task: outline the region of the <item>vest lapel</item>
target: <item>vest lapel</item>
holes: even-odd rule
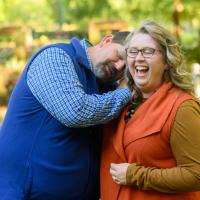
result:
[[[126,124],[125,125],[124,117],[126,113],[125,111],[121,114],[117,128],[115,134],[114,133],[111,137],[111,141],[113,144],[114,149],[116,153],[117,153],[120,158],[122,162],[127,162],[127,161],[124,150],[123,145],[123,137]]]
[[[141,138],[145,137],[149,135],[154,134],[160,131],[164,125],[177,99],[181,92],[177,92],[177,88],[173,87],[171,83],[164,83],[159,90],[141,105],[133,116],[127,124],[125,133],[126,137],[125,146],[129,144],[129,143]]]

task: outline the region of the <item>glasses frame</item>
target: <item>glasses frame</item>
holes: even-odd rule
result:
[[[136,58],[138,55],[140,51],[142,53],[140,54],[144,57],[142,58],[151,58],[155,53],[157,51],[161,52],[161,50],[149,47],[141,48],[143,49],[138,49],[134,47],[127,47],[129,48],[125,48],[125,50],[127,57],[134,58]],[[129,52],[128,54],[128,50],[129,50],[135,48],[133,49],[137,50],[137,54],[133,56],[132,54],[131,56]],[[153,53],[149,54],[144,55],[145,52],[143,51],[147,49],[151,49],[153,51],[151,52]]]

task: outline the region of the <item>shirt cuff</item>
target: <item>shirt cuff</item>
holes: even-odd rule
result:
[[[118,92],[118,96],[120,99],[124,99],[123,103],[122,101],[123,105],[125,105],[131,100],[132,96],[132,95],[131,91],[127,88],[119,88],[115,91]]]

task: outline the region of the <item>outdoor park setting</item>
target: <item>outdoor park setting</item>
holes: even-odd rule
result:
[[[200,0],[59,0],[0,0],[0,200],[168,200],[200,200],[200,69]]]
[[[199,0],[167,0],[163,1],[153,0],[33,0],[2,0],[0,3],[0,125],[4,116],[9,98],[15,84],[27,61],[34,52],[46,44],[58,42],[68,42],[70,38],[75,37],[80,39],[86,37],[95,45],[103,35],[122,30],[133,30],[141,22],[145,19],[151,19],[163,25],[175,34],[181,44],[187,60],[187,70],[192,73],[195,86],[196,95],[200,97],[200,4]]]

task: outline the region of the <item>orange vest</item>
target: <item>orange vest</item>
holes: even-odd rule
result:
[[[127,107],[118,120],[114,120],[104,127],[104,136],[102,149],[101,170],[101,200],[177,200],[200,200],[200,192],[192,192],[172,194],[162,193],[155,191],[147,191],[129,186],[121,186],[115,183],[112,179],[109,171],[110,169],[110,163],[121,163],[125,162],[132,163],[138,163],[144,166],[162,168],[171,168],[176,166],[176,162],[171,151],[170,144],[170,131],[178,108],[185,100],[192,99],[193,97],[177,88],[173,87],[171,83],[164,83],[158,91],[157,91],[140,106],[127,124],[125,124],[124,117],[127,111]]]

